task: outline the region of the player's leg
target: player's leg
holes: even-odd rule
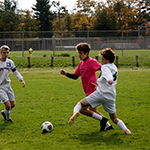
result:
[[[109,114],[112,121],[116,124],[118,125],[116,126],[118,126],[123,130],[125,134],[131,134],[131,132],[126,126],[123,121],[118,118],[116,113],[112,113],[114,114]]]
[[[8,95],[10,103],[10,108],[9,112],[8,121],[12,122],[11,117],[10,119],[10,115],[12,108],[16,107],[15,106],[15,98],[13,88],[12,90],[11,85],[9,85],[8,90]]]
[[[90,106],[89,105],[90,110],[91,110],[96,113],[102,116],[103,116],[97,109],[97,107],[93,108]],[[107,121],[106,126],[106,130],[109,130],[114,129],[112,125]],[[97,120],[99,118],[98,116]],[[99,130],[102,131],[102,129]],[[95,117],[95,119],[96,119],[96,118]]]
[[[10,101],[11,105],[11,109],[13,109],[14,108],[16,104],[15,105],[15,101]]]
[[[87,106],[91,106],[92,100],[94,101],[95,95],[93,99],[92,95],[87,102],[87,98],[90,96],[87,97],[83,99],[79,102],[78,102],[74,108],[74,112],[72,116],[69,121],[69,124],[72,125],[77,117],[79,116],[79,113],[83,107],[84,110],[84,107],[87,108]],[[101,121],[101,131],[102,131],[104,130],[108,119],[107,118],[100,115],[96,113],[91,110],[88,110],[89,116],[91,116],[93,118]],[[99,98],[98,95],[97,98]]]
[[[89,109],[88,111],[88,106],[84,107],[82,107],[80,111],[81,114],[91,117],[100,121],[102,120],[102,117],[99,116],[103,116],[98,110],[97,112],[97,107],[93,108],[90,106],[89,105]],[[106,130],[108,130],[115,129],[111,126],[113,125],[109,125],[111,124],[107,121],[106,126]],[[102,129],[99,130],[102,131]],[[97,114],[99,115],[96,115]]]
[[[11,105],[10,101],[7,101],[3,104],[5,104],[5,109],[1,111],[1,113],[3,116],[5,120],[9,120],[10,118],[10,113]]]
[[[72,125],[78,116],[79,116],[79,112],[80,112],[81,108],[83,112],[84,109],[86,109],[89,106],[89,103],[87,102],[86,98],[83,99],[81,101],[76,104],[76,106],[74,107],[73,114],[70,119],[70,118],[68,123],[69,123],[69,125]],[[84,108],[85,107],[85,108]],[[83,108],[83,109],[82,108]]]

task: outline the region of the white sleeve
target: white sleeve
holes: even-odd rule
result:
[[[22,82],[23,78],[20,73],[19,73],[16,69],[13,73],[20,82],[21,80]]]
[[[107,81],[112,80],[113,80],[113,77],[111,72],[109,68],[105,66],[102,66],[101,70],[102,68],[102,75]]]

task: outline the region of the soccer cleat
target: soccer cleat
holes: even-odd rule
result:
[[[14,122],[10,119],[9,119],[6,121],[12,122]]]
[[[124,134],[127,134],[125,135],[130,134],[131,134],[131,131],[128,129],[127,128],[124,132]]]
[[[4,120],[6,120],[6,116],[4,112],[4,110],[2,110],[1,112],[2,116],[3,114]]]
[[[78,116],[80,115],[79,112],[75,112],[71,117],[72,118],[70,118],[68,123],[70,124],[68,125],[72,125]]]
[[[112,125],[108,127],[107,126],[106,130],[113,130],[114,128]]]
[[[101,125],[100,131],[104,131],[106,124],[108,120],[109,119],[105,117],[104,116],[100,122],[100,127]]]

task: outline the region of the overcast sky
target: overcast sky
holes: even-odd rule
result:
[[[36,0],[18,0],[19,8],[19,9],[23,9],[23,10],[27,9],[31,10],[31,6],[32,8],[33,4],[36,4]],[[60,1],[60,6],[67,6],[67,8],[69,11],[73,9],[73,7],[76,2],[76,0],[57,0],[55,1]],[[52,0],[49,2],[51,3],[52,1]]]
[[[19,8],[20,9],[26,10],[24,9],[33,10],[30,8],[34,5],[32,4],[36,4],[36,0],[18,0]],[[55,1],[60,1],[60,6],[68,6],[66,7],[69,11],[72,10],[77,0],[57,0]],[[50,4],[52,1],[54,0],[50,0]],[[101,0],[101,1],[105,1],[104,2],[107,0]],[[98,0],[99,2],[100,0]]]

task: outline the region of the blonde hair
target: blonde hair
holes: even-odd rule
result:
[[[0,47],[0,51],[3,52],[5,50],[10,50],[10,48],[6,45],[4,45]]]

